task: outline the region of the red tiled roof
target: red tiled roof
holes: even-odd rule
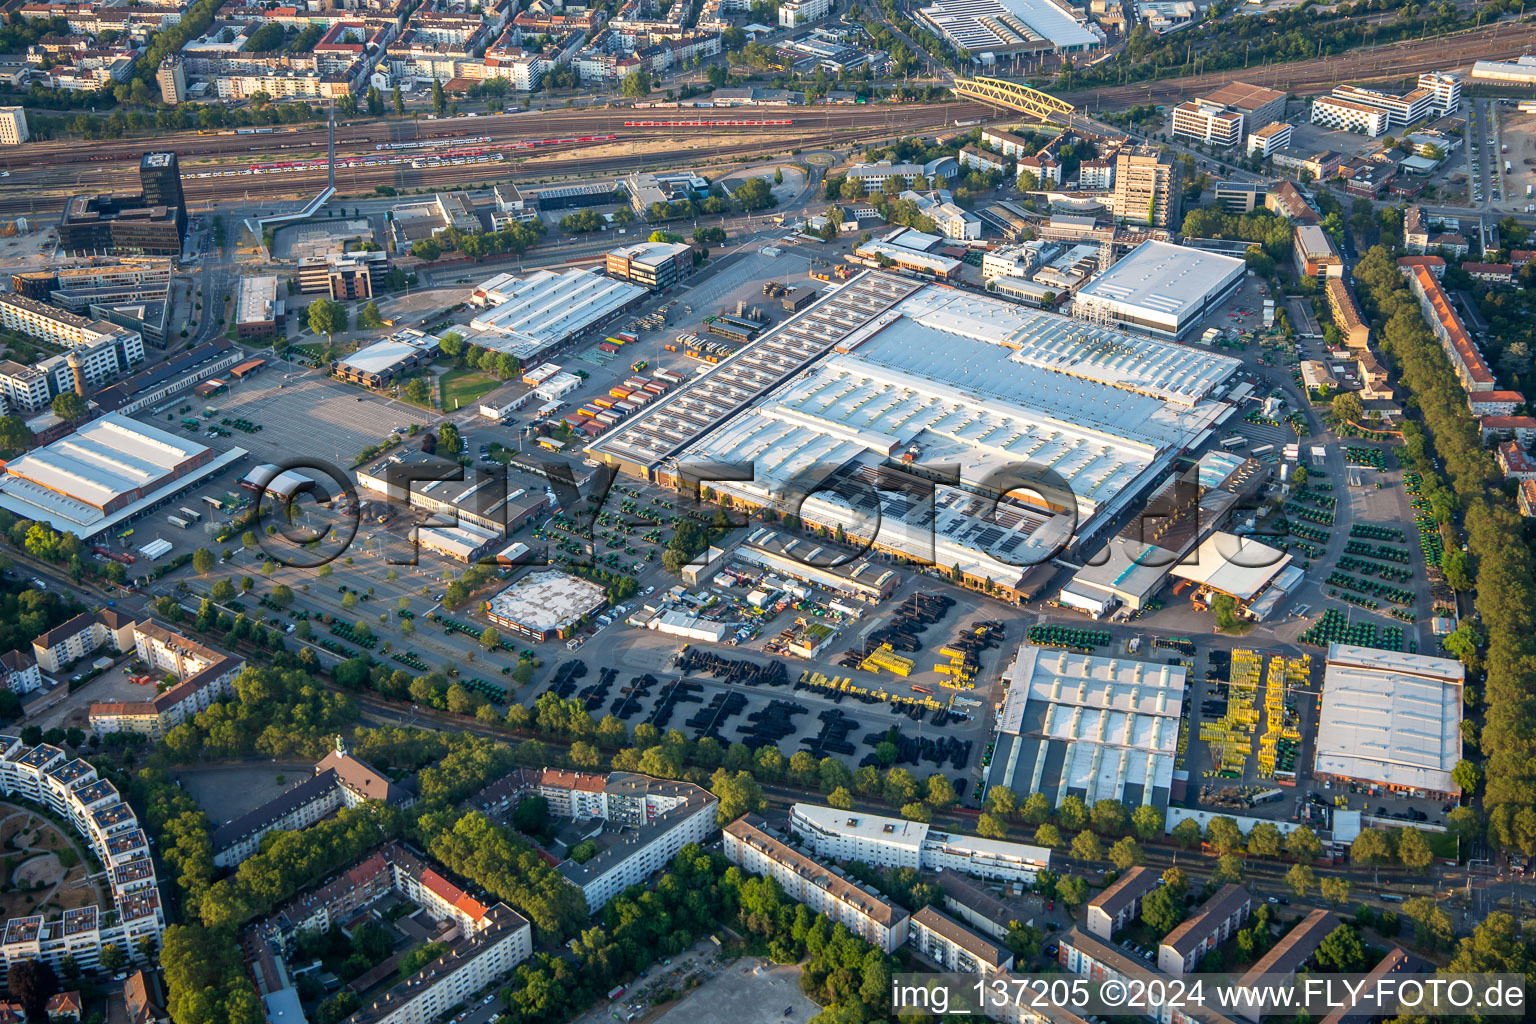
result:
[[[1470,338],[1429,265],[1421,262],[1425,257],[1399,261],[1400,265],[1406,264],[1413,272],[1424,295],[1434,311],[1469,379],[1475,383],[1495,383],[1495,378]]]
[[[1480,426],[1486,430],[1501,430],[1536,429],[1536,418],[1525,416],[1485,416],[1480,419]]]

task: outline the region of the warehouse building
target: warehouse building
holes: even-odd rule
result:
[[[1246,537],[1224,532],[1215,532],[1205,539],[1190,557],[1170,569],[1171,576],[1194,583],[1200,594],[1226,594],[1236,601],[1240,613],[1256,621],[1263,621],[1304,579],[1303,569],[1294,564],[1293,555]]]
[[[684,489],[702,465],[753,466],[753,480],[702,481],[740,508],[772,507],[832,531],[839,527],[877,551],[943,565],[969,583],[1014,601],[1044,584],[1030,571],[1060,551],[1086,543],[1162,477],[1176,455],[1190,447],[1231,409],[1214,397],[1237,368],[1235,360],[976,295],[880,273],[862,274],[759,337],[709,374],[671,391],[589,445],[594,457],[634,474]],[[1053,468],[1039,493],[985,494],[990,468],[1026,460]],[[880,496],[894,488],[934,494],[917,466],[956,462],[969,468],[963,488],[941,488],[931,502]],[[810,493],[801,473],[812,465],[835,466],[841,501]]]
[[[646,287],[604,276],[594,270],[572,269],[561,272],[541,270],[522,277],[503,273],[480,284],[471,301],[487,308],[470,322],[465,343],[510,354],[526,364],[587,333],[597,331],[650,296]]]
[[[1317,777],[1348,784],[1374,785],[1395,792],[1438,799],[1456,798],[1462,791],[1451,775],[1462,756],[1461,727],[1465,668],[1453,659],[1378,650],[1334,643],[1329,647],[1317,733],[1314,769]]]
[[[504,472],[488,472],[462,468],[458,463],[414,448],[396,448],[357,470],[358,486],[434,516],[436,529],[467,526],[501,536],[521,530],[541,516],[549,507],[548,495],[525,488],[509,487]]]
[[[987,788],[1003,786],[1023,797],[1039,791],[1056,807],[1069,795],[1077,796],[1090,806],[1103,799],[1117,800],[1128,806],[1167,807],[1173,785],[1174,765],[1188,673],[1184,667],[1074,653],[1024,644],[1007,672],[1008,690],[997,718],[993,757],[987,771]]]
[[[1083,53],[1094,49],[1103,43],[1103,36],[1094,26],[1077,21],[1064,9],[1046,0],[941,0],[919,10],[918,15],[954,47],[975,54],[990,53],[998,56],[1019,53]]]
[[[339,379],[375,390],[387,387],[396,380],[423,366],[430,364],[440,350],[441,340],[437,337],[409,328],[398,331],[386,339],[371,344],[332,364],[331,374]]]
[[[861,559],[849,560],[844,552],[828,549],[814,540],[763,527],[754,531],[732,554],[736,559],[803,582],[809,582],[844,595],[871,602],[877,602],[889,597],[899,583],[900,577],[896,571]]]
[[[677,284],[691,275],[694,268],[694,249],[685,243],[653,242],[648,241],[618,248],[607,253],[605,266],[607,274],[615,279],[632,282],[655,292],[660,292]]]
[[[1478,61],[1474,63],[1471,76],[1473,80],[1524,86],[1536,85],[1536,55],[1522,55],[1512,62],[1490,61]]]
[[[85,540],[139,516],[246,456],[245,449],[235,448],[218,455],[204,445],[114,412],[85,424],[69,435],[9,462],[0,481],[0,507],[18,516],[41,522]]]
[[[565,637],[573,627],[600,610],[607,604],[607,591],[601,586],[555,570],[545,570],[531,573],[494,596],[488,604],[487,617],[493,624],[510,630],[518,636],[538,642]]]
[[[1158,241],[1147,241],[1077,291],[1073,307],[1074,315],[1094,322],[1117,325],[1170,340],[1179,340],[1218,305],[1237,291],[1247,268],[1243,259]]]
[[[950,833],[922,823],[866,813],[845,811],[822,805],[796,803],[790,810],[790,829],[818,856],[844,861],[858,861],[881,867],[906,867],[931,872],[953,871],[981,878],[1033,883],[1039,871],[1049,868],[1051,852],[1048,848]]]

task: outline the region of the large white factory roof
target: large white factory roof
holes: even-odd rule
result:
[[[620,311],[629,303],[648,294],[643,287],[605,277],[592,270],[572,269],[560,272],[541,270],[520,279],[509,279],[510,275],[500,275],[483,284],[479,291],[503,300],[472,320],[469,326],[480,334],[465,339],[475,345],[509,353],[525,361],[549,347],[581,333]]]
[[[0,480],[0,507],[86,538],[179,487],[189,477],[206,475],[247,454],[238,447],[189,471],[187,465],[210,452],[205,445],[113,412],[90,422],[57,441],[9,463],[6,476]],[[135,500],[108,513],[103,510],[127,496]]]
[[[1078,291],[1077,300],[1100,299],[1132,307],[1138,307],[1177,321],[1187,313],[1203,309],[1208,297],[1246,269],[1244,260],[1216,253],[1158,241],[1146,241]]]
[[[1317,736],[1315,770],[1319,773],[1387,784],[1391,786],[1448,793],[1460,790],[1450,776],[1462,753],[1461,735],[1462,695],[1465,671],[1460,663],[1450,659],[1332,643],[1327,660]]]
[[[961,45],[975,53],[1016,44],[1024,40],[1018,30],[1021,26],[1035,37],[1048,40],[1058,49],[1075,49],[1095,46],[1100,41],[1096,35],[1048,0],[940,0],[933,5],[922,9],[922,15]]]
[[[1184,667],[1072,653],[1023,645],[1009,671],[1009,689],[997,721],[997,739],[987,785],[1005,785],[1021,794],[1042,792],[1056,804],[1066,795],[1077,794],[1090,805],[1104,798],[1164,806],[1169,799],[1187,673]]]
[[[1250,601],[1294,561],[1291,555],[1252,539],[1217,531],[1204,541],[1190,557],[1180,562],[1171,569],[1171,575],[1208,587],[1244,602]]]
[[[1022,308],[999,299],[867,273],[748,346],[707,376],[646,409],[592,446],[593,451],[652,466],[672,458],[754,466],[752,482],[721,484],[720,488],[761,504],[816,467],[869,467],[912,450],[917,462],[956,465],[963,482],[976,484],[1006,467],[1028,464],[1049,471],[1074,495],[1082,521],[1133,500],[1140,481],[1149,480],[1177,450],[1192,446],[1228,408],[1208,397],[1236,368],[1236,360]],[[1072,519],[1012,500],[993,510],[966,492],[942,489],[935,502],[936,539],[924,523],[909,523],[888,503],[880,512],[880,542],[984,578],[1011,580],[1071,537]],[[831,504],[813,495],[802,510],[809,517],[838,515]]]
[[[567,628],[606,603],[606,591],[602,586],[556,570],[544,570],[531,573],[494,596],[489,603],[489,614],[540,632]]]

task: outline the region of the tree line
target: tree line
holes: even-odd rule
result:
[[[1377,323],[1382,345],[1418,411],[1427,443],[1405,449],[1427,481],[1443,471],[1465,530],[1470,576],[1476,587],[1476,604],[1486,639],[1479,672],[1470,672],[1463,696],[1469,712],[1483,711],[1483,728],[1463,730],[1469,756],[1479,749],[1483,758],[1482,809],[1489,839],[1500,848],[1536,855],[1536,670],[1536,560],[1523,538],[1522,518],[1498,487],[1501,474],[1485,449],[1462,387],[1387,249],[1372,247],[1354,271],[1362,302]],[[1463,803],[1474,801],[1475,793],[1465,793]]]

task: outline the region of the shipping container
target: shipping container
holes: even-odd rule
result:
[[[627,343],[626,340],[620,337],[610,336],[605,339],[607,343],[620,347]]]
[[[626,416],[637,410],[638,406],[631,402],[627,401],[619,401],[613,407],[613,411]]]
[[[619,347],[609,342],[602,342],[597,347],[599,351],[609,354],[615,354],[619,351]]]
[[[608,409],[612,407],[613,399],[605,397],[593,398],[591,404],[602,409]]]
[[[185,530],[188,526],[188,523],[180,517],[173,515],[167,517],[167,522],[172,525]]]
[[[620,386],[615,386],[609,391],[609,396],[615,399],[622,399],[627,398],[630,393],[633,389]]]
[[[636,342],[639,339],[635,333],[627,331],[616,332],[617,337],[627,342],[632,343]]]

